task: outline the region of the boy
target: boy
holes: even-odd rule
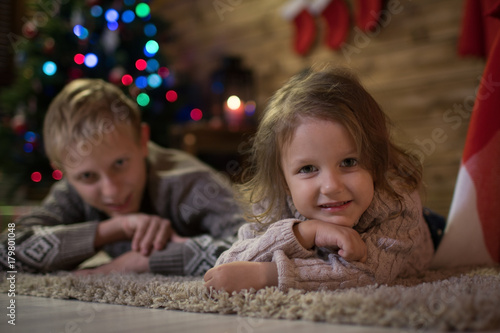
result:
[[[78,79],[69,83],[51,103],[44,122],[44,138],[46,152],[53,166],[63,170],[65,177],[54,185],[38,210],[16,220],[16,245],[15,258],[17,271],[44,272],[59,270],[72,270],[102,249],[115,259],[105,265],[92,269],[77,271],[81,274],[119,272],[149,272],[176,275],[200,275],[213,266],[219,254],[230,247],[238,228],[243,220],[229,184],[220,177],[209,167],[190,155],[177,150],[161,148],[149,141],[149,127],[141,122],[138,107],[115,86],[98,79]],[[2,270],[11,270],[7,264],[7,239],[5,233],[0,240],[0,266]]]

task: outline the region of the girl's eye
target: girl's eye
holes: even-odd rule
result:
[[[309,173],[317,171],[317,168],[311,165],[309,165],[302,167],[299,171],[299,173]]]
[[[342,167],[353,167],[358,165],[358,161],[354,158],[346,158],[348,159],[344,159],[341,164]]]

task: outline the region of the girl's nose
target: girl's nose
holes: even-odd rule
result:
[[[342,178],[338,171],[334,170],[329,170],[322,173],[324,174],[320,177],[321,185],[321,193],[325,195],[329,195],[342,192],[344,188],[344,184],[343,183]]]

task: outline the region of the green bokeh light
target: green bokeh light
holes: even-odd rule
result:
[[[145,93],[140,93],[137,97],[137,102],[140,106],[144,106],[143,107],[148,105],[150,101],[150,97]]]
[[[150,13],[150,6],[144,3],[141,3],[137,5],[135,11],[137,16],[141,18],[143,18],[149,15]]]

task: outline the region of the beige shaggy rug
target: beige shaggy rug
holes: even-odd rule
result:
[[[310,292],[295,290],[285,293],[273,288],[230,295],[225,292],[211,292],[204,288],[202,278],[171,277],[149,274],[134,274],[87,276],[76,276],[68,272],[54,274],[40,275],[21,273],[16,274],[16,293],[26,295],[126,305],[141,307],[173,309],[194,312],[206,312],[266,318],[319,321],[341,324],[350,324],[385,327],[444,330],[491,330],[500,328],[500,267],[467,267],[436,271],[429,271],[418,277],[397,280],[393,285],[376,285],[336,291]],[[0,292],[7,293],[9,286],[5,276],[0,283]]]

